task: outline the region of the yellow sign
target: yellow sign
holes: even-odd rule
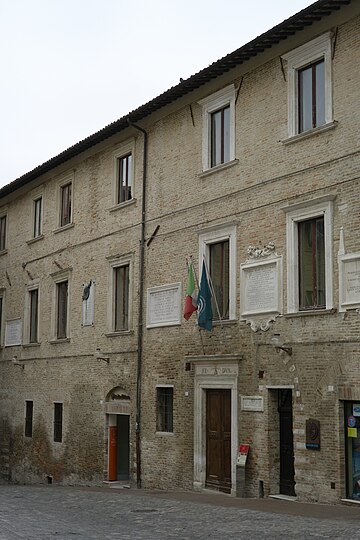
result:
[[[354,428],[348,427],[348,437],[357,438],[357,428]]]

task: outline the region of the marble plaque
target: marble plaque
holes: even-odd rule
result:
[[[147,292],[147,328],[162,326],[178,325],[181,321],[181,283],[176,283],[167,285],[150,288]]]
[[[22,319],[14,319],[6,321],[5,338],[5,347],[21,345],[22,341]]]
[[[360,253],[356,253],[342,256],[339,261],[340,265],[339,270],[339,289],[340,311],[344,311],[348,309],[360,308]]]
[[[258,314],[275,313],[280,311],[279,286],[279,259],[271,259],[271,260],[248,263],[241,265],[241,316],[244,317],[251,315]]]
[[[245,411],[262,412],[263,412],[264,409],[263,398],[262,396],[241,396],[241,410]]]

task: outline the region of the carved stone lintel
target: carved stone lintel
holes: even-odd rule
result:
[[[278,315],[275,314],[261,319],[256,318],[248,319],[245,320],[246,324],[250,324],[251,330],[255,332],[258,332],[259,330],[264,331],[264,332],[269,330],[270,328],[270,323],[275,321]]]
[[[247,253],[250,259],[256,259],[262,257],[267,257],[275,254],[275,245],[273,241],[270,241],[269,243],[262,248],[250,245],[247,250]]]

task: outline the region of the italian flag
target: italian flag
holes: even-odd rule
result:
[[[197,310],[197,295],[195,289],[195,283],[193,266],[191,260],[188,264],[188,277],[186,293],[185,299],[184,310],[184,317],[187,321],[191,317],[192,313]]]

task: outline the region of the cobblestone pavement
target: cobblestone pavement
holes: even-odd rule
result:
[[[0,540],[31,540],[64,539],[79,540],[106,539],[159,540],[174,539],[178,540],[197,539],[245,540],[272,539],[360,539],[360,508],[332,507],[317,505],[302,505],[296,502],[238,499],[218,495],[184,494],[105,489],[50,486],[14,486],[0,485]]]

